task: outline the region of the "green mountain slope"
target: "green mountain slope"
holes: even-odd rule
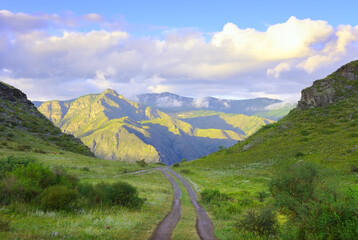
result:
[[[52,122],[45,118],[33,105],[21,91],[0,81],[0,147],[10,149],[21,151],[32,151],[45,153],[51,151],[57,152],[61,150],[69,151],[86,155],[93,156],[92,152],[79,140],[70,135],[62,133],[61,130],[54,126]]]
[[[260,130],[244,141],[239,143],[228,149],[221,150],[210,155],[181,165],[179,169],[190,181],[195,182],[198,191],[205,189],[218,189],[231,197],[231,202],[219,205],[209,204],[205,205],[213,214],[218,237],[224,239],[244,239],[246,235],[236,229],[239,213],[251,208],[261,208],[265,204],[270,204],[271,198],[263,202],[258,200],[269,196],[268,182],[283,171],[286,167],[301,162],[308,162],[317,164],[321,168],[333,169],[341,186],[342,191],[358,190],[357,178],[358,160],[358,61],[354,61],[342,67],[326,78],[314,82],[313,86],[303,90],[301,100],[296,108],[276,123],[262,127]],[[279,215],[280,225],[288,219],[283,215]],[[257,239],[267,239],[256,236]]]
[[[87,95],[71,101],[51,101],[43,103],[38,109],[57,126],[64,132],[70,133],[79,138],[99,157],[107,159],[133,161],[144,159],[149,162],[162,162],[168,164],[172,164],[185,158],[191,160],[216,151],[220,145],[228,147],[244,139],[262,126],[273,121],[258,117],[250,117],[242,115],[214,113],[207,114],[195,113],[200,118],[172,116],[151,107],[145,106],[128,100],[113,90],[108,89],[102,93]],[[210,119],[214,117],[222,120],[225,124],[215,124]]]

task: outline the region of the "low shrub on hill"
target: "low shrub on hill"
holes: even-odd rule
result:
[[[141,207],[146,199],[139,198],[138,193],[136,188],[127,183],[121,182],[116,182],[111,184],[105,183],[100,183],[95,185],[89,184],[81,184],[78,186],[78,190],[81,196],[85,198],[90,205],[106,205],[110,206],[115,205],[127,207],[136,209]]]
[[[68,187],[60,185],[55,185],[47,188],[43,190],[39,197],[39,200],[42,208],[46,210],[69,210],[74,207],[79,195],[77,191],[78,190],[68,188]]]
[[[229,200],[229,196],[227,194],[223,193],[216,189],[204,189],[201,193],[202,200],[206,203],[219,203],[223,201]]]
[[[25,157],[9,157],[0,159],[0,204],[7,204],[19,202],[30,203],[46,210],[71,210],[79,204],[93,206],[100,205],[112,206],[116,205],[136,209],[141,207],[145,200],[139,197],[136,188],[129,184],[124,182],[108,183],[101,183],[96,185],[86,184],[78,184],[78,179],[74,176],[67,173],[63,167],[58,166],[51,169],[38,162],[34,159]],[[83,201],[77,201],[81,196]]]
[[[280,211],[287,216],[289,220],[286,225],[287,231],[283,231],[284,239],[355,239],[358,234],[358,200],[354,192],[346,193],[341,192],[337,182],[329,177],[330,173],[325,173],[314,165],[303,162],[299,162],[281,174],[270,183],[270,190],[277,206]]]

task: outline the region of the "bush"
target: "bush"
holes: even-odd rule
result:
[[[287,228],[291,237],[293,235],[298,239],[353,239],[357,236],[358,222],[358,200],[353,191],[349,195],[343,194],[339,191],[340,187],[337,185],[337,181],[328,177],[333,173],[325,173],[316,166],[303,162],[301,162],[286,170],[270,183],[270,190],[275,201],[281,212],[287,215],[289,220]]]
[[[180,167],[180,163],[175,163],[174,162],[173,167]]]
[[[301,152],[297,152],[296,154],[295,152],[295,157],[298,158],[299,157],[303,157],[304,155],[305,154]]]
[[[26,166],[30,163],[34,162],[35,160],[34,158],[19,156],[8,156],[10,157],[0,159],[0,177],[4,175],[6,173],[4,172],[9,172],[11,171],[17,167],[22,166]]]
[[[358,173],[358,166],[354,165],[351,165],[351,173]]]
[[[277,222],[276,215],[271,208],[265,208],[263,209],[256,210],[250,209],[248,210],[239,218],[237,226],[239,229],[263,236],[275,235],[277,232],[277,226],[278,226]]]
[[[81,184],[78,186],[78,190],[81,196],[85,197],[91,205],[107,205],[111,206],[116,205],[123,206],[131,208],[140,208],[143,204],[145,200],[141,198],[139,198],[138,193],[136,188],[127,183],[121,182],[117,182],[112,184],[104,183],[100,183],[94,186],[91,184]]]
[[[149,164],[145,162],[145,159],[141,159],[143,160],[137,160],[136,162],[139,166],[144,167],[145,167]]]
[[[57,186],[52,186],[47,188],[43,191],[39,197],[40,202],[42,207],[46,210],[68,210],[72,208],[75,204],[78,198],[78,193],[75,189],[70,189],[65,186],[55,185]]]
[[[0,232],[6,232],[11,230],[11,226],[9,222],[2,219],[0,219]]]
[[[78,179],[76,176],[66,173],[68,172],[61,166],[57,166],[53,167],[52,171],[54,175],[54,178],[51,184],[52,185],[61,185],[65,186],[69,188],[75,188],[77,185],[79,180]]]
[[[221,201],[225,201],[230,199],[229,198],[227,194],[223,193],[216,189],[204,189],[201,193],[202,200],[206,203],[220,203]]]
[[[19,146],[18,147],[19,152],[20,151],[24,151],[32,149],[31,148],[31,146],[29,145],[21,145]]]
[[[0,183],[0,200],[4,203],[8,203],[12,201],[30,201],[36,197],[43,189],[51,185],[53,178],[53,174],[48,168],[34,162],[31,162],[26,165],[21,165],[10,172],[7,172],[5,176]]]
[[[258,192],[257,198],[259,201],[260,202],[264,202],[265,200],[269,195],[269,193],[265,192]]]
[[[181,173],[185,174],[189,174],[192,172],[188,169],[184,169],[180,171]]]

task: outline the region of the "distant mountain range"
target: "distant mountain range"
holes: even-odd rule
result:
[[[134,161],[144,159],[149,162],[161,162],[170,165],[183,159],[191,160],[218,150],[218,146],[228,147],[244,139],[262,126],[274,122],[262,117],[211,111],[215,109],[220,109],[219,103],[213,98],[208,102],[209,106],[216,104],[218,107],[206,108],[196,108],[184,107],[186,101],[189,107],[189,99],[174,94],[164,93],[167,97],[167,102],[162,101],[163,107],[166,103],[167,109],[175,109],[168,106],[182,103],[181,111],[170,111],[164,112],[153,107],[128,100],[113,90],[108,89],[102,93],[86,95],[70,101],[59,101],[37,102],[38,109],[43,114],[64,132],[72,134],[80,139],[99,157],[107,159]],[[253,102],[261,102],[260,111],[266,106],[279,103],[279,100],[261,99],[252,100],[251,104],[242,105],[242,108],[254,108]],[[142,100],[147,97],[147,103],[151,103],[157,94],[148,94],[139,96]],[[181,103],[176,102],[172,96],[182,99]],[[239,106],[238,102],[234,102],[233,106]],[[231,102],[225,99],[224,103]]]
[[[250,116],[255,115],[269,118],[273,120],[277,120],[286,115],[289,111],[295,107],[295,104],[289,104],[277,99],[261,98],[242,100],[220,99],[211,97],[199,98],[184,97],[179,95],[167,92],[162,93],[152,93],[137,95],[138,102],[144,105],[151,106],[168,113],[176,113],[186,111],[206,110],[227,113],[243,114]]]

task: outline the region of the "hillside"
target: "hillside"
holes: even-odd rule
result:
[[[196,111],[213,111],[227,113],[241,114],[251,116],[261,116],[275,121],[286,115],[295,106],[292,104],[283,103],[281,100],[265,98],[248,99],[244,100],[220,99],[212,97],[196,98],[185,97],[175,94],[167,92],[162,93],[152,93],[142,94],[137,96],[139,103],[148,106],[154,107],[164,112],[171,114]]]
[[[223,202],[219,205],[212,203],[205,203],[206,207],[213,213],[217,230],[216,234],[223,239],[241,239],[247,237],[246,233],[241,232],[236,229],[237,218],[240,212],[245,212],[246,209],[261,208],[273,201],[269,194],[268,184],[270,180],[284,173],[286,168],[300,162],[314,163],[321,169],[326,169],[339,185],[342,192],[358,191],[357,177],[358,161],[358,61],[354,61],[342,67],[324,79],[315,81],[312,86],[303,90],[301,99],[297,107],[276,123],[262,127],[260,130],[244,141],[237,144],[230,148],[219,151],[197,160],[183,164],[177,169],[191,181],[196,183],[197,192],[206,189],[218,189],[231,198],[231,202],[237,202],[238,205]],[[280,215],[280,224],[285,223],[286,216]]]
[[[31,102],[27,99],[26,95],[17,89],[4,83],[0,82],[0,148],[12,149],[18,151],[29,151],[47,153],[51,151],[57,152],[63,150],[83,154],[89,156],[93,156],[92,152],[79,140],[70,135],[62,133],[61,130],[56,127],[37,110]]]
[[[262,126],[273,121],[254,116],[250,117],[242,115],[225,115],[226,118],[221,119],[221,124],[210,126],[201,124],[205,122],[209,123],[210,119],[218,117],[220,113],[205,114],[199,118],[190,118],[172,116],[153,108],[128,100],[113,90],[108,89],[102,93],[86,95],[71,101],[51,101],[42,103],[38,109],[49,119],[64,132],[72,134],[82,140],[98,157],[113,160],[120,160],[135,161],[143,159],[148,162],[162,162],[170,165],[183,159],[191,160],[208,154],[217,150],[219,146],[228,147],[244,139]]]

